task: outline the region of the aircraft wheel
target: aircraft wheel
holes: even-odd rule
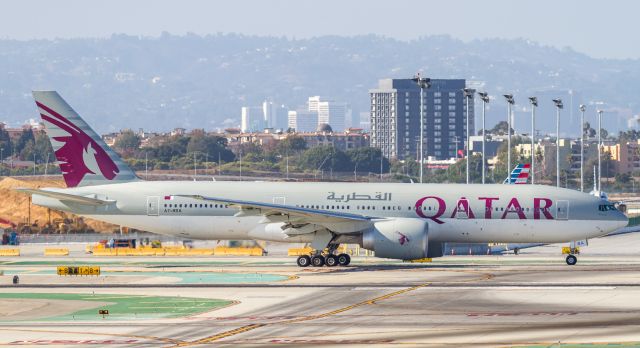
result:
[[[341,266],[346,266],[350,264],[351,259],[349,255],[342,253],[344,254],[340,254],[337,256],[338,262]]]
[[[321,255],[316,255],[312,257],[311,258],[311,264],[316,267],[321,267],[325,265],[325,258]]]
[[[339,265],[338,257],[332,254],[330,254],[326,256],[325,261],[326,266],[331,267],[333,267]]]
[[[576,264],[577,262],[577,257],[573,255],[568,255],[566,258],[566,263],[571,266]]]
[[[299,256],[297,260],[297,263],[299,267],[308,267],[311,263],[311,259],[310,257],[306,255],[301,255],[303,256]]]

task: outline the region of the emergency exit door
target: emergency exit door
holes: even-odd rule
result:
[[[147,215],[150,216],[158,216],[159,214],[159,197],[157,196],[149,196],[151,197],[147,197]]]

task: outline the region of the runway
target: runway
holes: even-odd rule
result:
[[[221,306],[208,308],[193,306],[188,314],[156,313],[150,318],[137,313],[121,313],[120,317],[100,317],[94,304],[76,301],[85,311],[69,320],[70,313],[57,317],[51,315],[53,309],[66,308],[63,302],[33,302],[31,311],[21,307],[23,319],[14,319],[9,315],[0,316],[0,346],[106,346],[139,347],[243,346],[252,347],[317,345],[330,346],[502,347],[521,346],[545,347],[556,344],[619,345],[632,346],[640,344],[640,258],[630,248],[609,254],[599,253],[596,244],[593,254],[583,254],[575,267],[564,265],[562,256],[544,248],[519,255],[441,258],[430,264],[411,264],[396,262],[374,263],[374,259],[356,259],[353,266],[342,268],[301,269],[291,264],[288,258],[227,258],[225,265],[207,264],[208,259],[167,260],[165,266],[176,274],[191,272],[254,275],[249,282],[230,284],[211,283],[213,278],[201,277],[203,283],[182,284],[179,278],[161,276],[156,268],[143,265],[159,259],[136,259],[136,265],[111,261],[103,267],[105,271],[103,278],[67,278],[49,274],[51,262],[39,264],[35,257],[22,265],[4,263],[0,269],[21,271],[21,284],[15,288],[6,277],[1,277],[0,295],[10,298],[14,293],[29,294],[29,298],[54,294],[79,294],[85,300],[97,295],[102,305],[119,296],[145,296],[130,303],[145,302],[144,297],[181,299],[186,303],[198,300],[225,301]],[[637,236],[621,237],[617,240],[633,247]],[[45,311],[49,316],[38,317],[38,311]],[[259,282],[258,273],[270,281]],[[0,308],[7,303],[0,296]]]

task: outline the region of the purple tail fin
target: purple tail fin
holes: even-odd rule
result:
[[[50,140],[65,181],[68,187],[95,185],[138,180],[135,174],[121,159],[117,154],[106,145],[103,141],[71,107],[54,91],[34,91],[33,95],[40,114],[45,126],[45,130]]]

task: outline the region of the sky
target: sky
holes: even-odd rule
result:
[[[371,33],[406,40],[432,35],[448,35],[466,41],[491,38],[523,38],[559,48],[568,47],[595,58],[640,59],[640,38],[636,22],[640,7],[640,1],[628,0],[436,0],[323,0],[319,1],[299,0],[120,0],[98,1],[76,0],[17,0],[3,2],[0,14],[0,38],[24,40],[38,38],[106,37],[115,33],[148,36],[158,36],[164,31],[174,34],[196,33],[201,35],[232,32],[253,35],[286,36],[292,38],[304,38],[327,35],[353,36]]]

